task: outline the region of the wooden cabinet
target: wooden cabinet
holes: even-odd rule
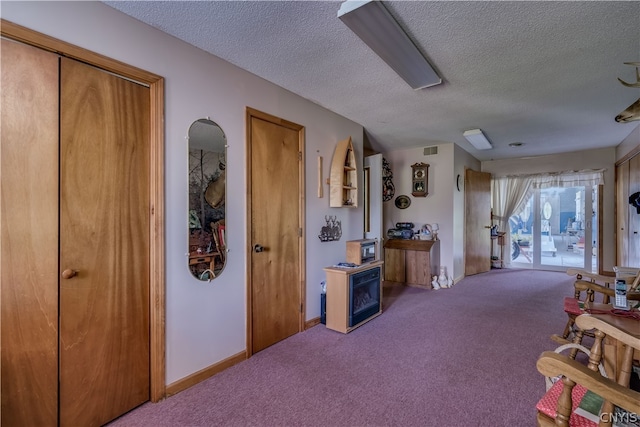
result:
[[[324,269],[326,276],[326,327],[339,332],[347,333],[378,316],[382,313],[382,279],[381,274],[382,261],[376,261],[354,268],[328,267]],[[367,300],[367,306],[358,307],[358,300]]]
[[[335,149],[332,161],[329,180],[330,190],[330,207],[357,207],[358,203],[358,190],[357,186],[358,180],[356,159],[351,139],[350,137],[339,142]]]
[[[385,253],[385,281],[400,282],[410,285],[431,289],[431,277],[439,274],[439,265],[440,261],[439,248],[439,240],[417,240],[389,239],[384,243]]]

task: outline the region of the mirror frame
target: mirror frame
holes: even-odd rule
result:
[[[225,268],[227,259],[226,236],[226,167],[227,145],[225,133],[219,125],[207,117],[195,120],[189,127],[188,136],[188,237],[187,266],[192,276],[201,281],[210,281],[219,276]]]

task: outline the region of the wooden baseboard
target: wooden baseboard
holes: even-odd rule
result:
[[[319,324],[320,324],[320,317],[316,317],[305,322],[305,330],[306,330]]]
[[[247,359],[247,355],[246,350],[230,357],[181,379],[171,384],[167,385],[166,390],[166,397],[169,397],[189,388],[194,385],[216,374],[241,362]]]

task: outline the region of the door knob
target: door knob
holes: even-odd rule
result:
[[[254,248],[254,252],[259,253],[264,251],[264,247],[262,245],[258,244],[255,244],[253,250]]]
[[[62,272],[62,277],[65,279],[70,279],[77,275],[78,272],[74,270],[70,269],[67,269]]]

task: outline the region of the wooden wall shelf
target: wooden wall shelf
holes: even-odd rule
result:
[[[352,143],[351,137],[338,142],[333,156],[329,180],[330,188],[330,207],[357,207],[358,203],[358,175],[356,159]]]

